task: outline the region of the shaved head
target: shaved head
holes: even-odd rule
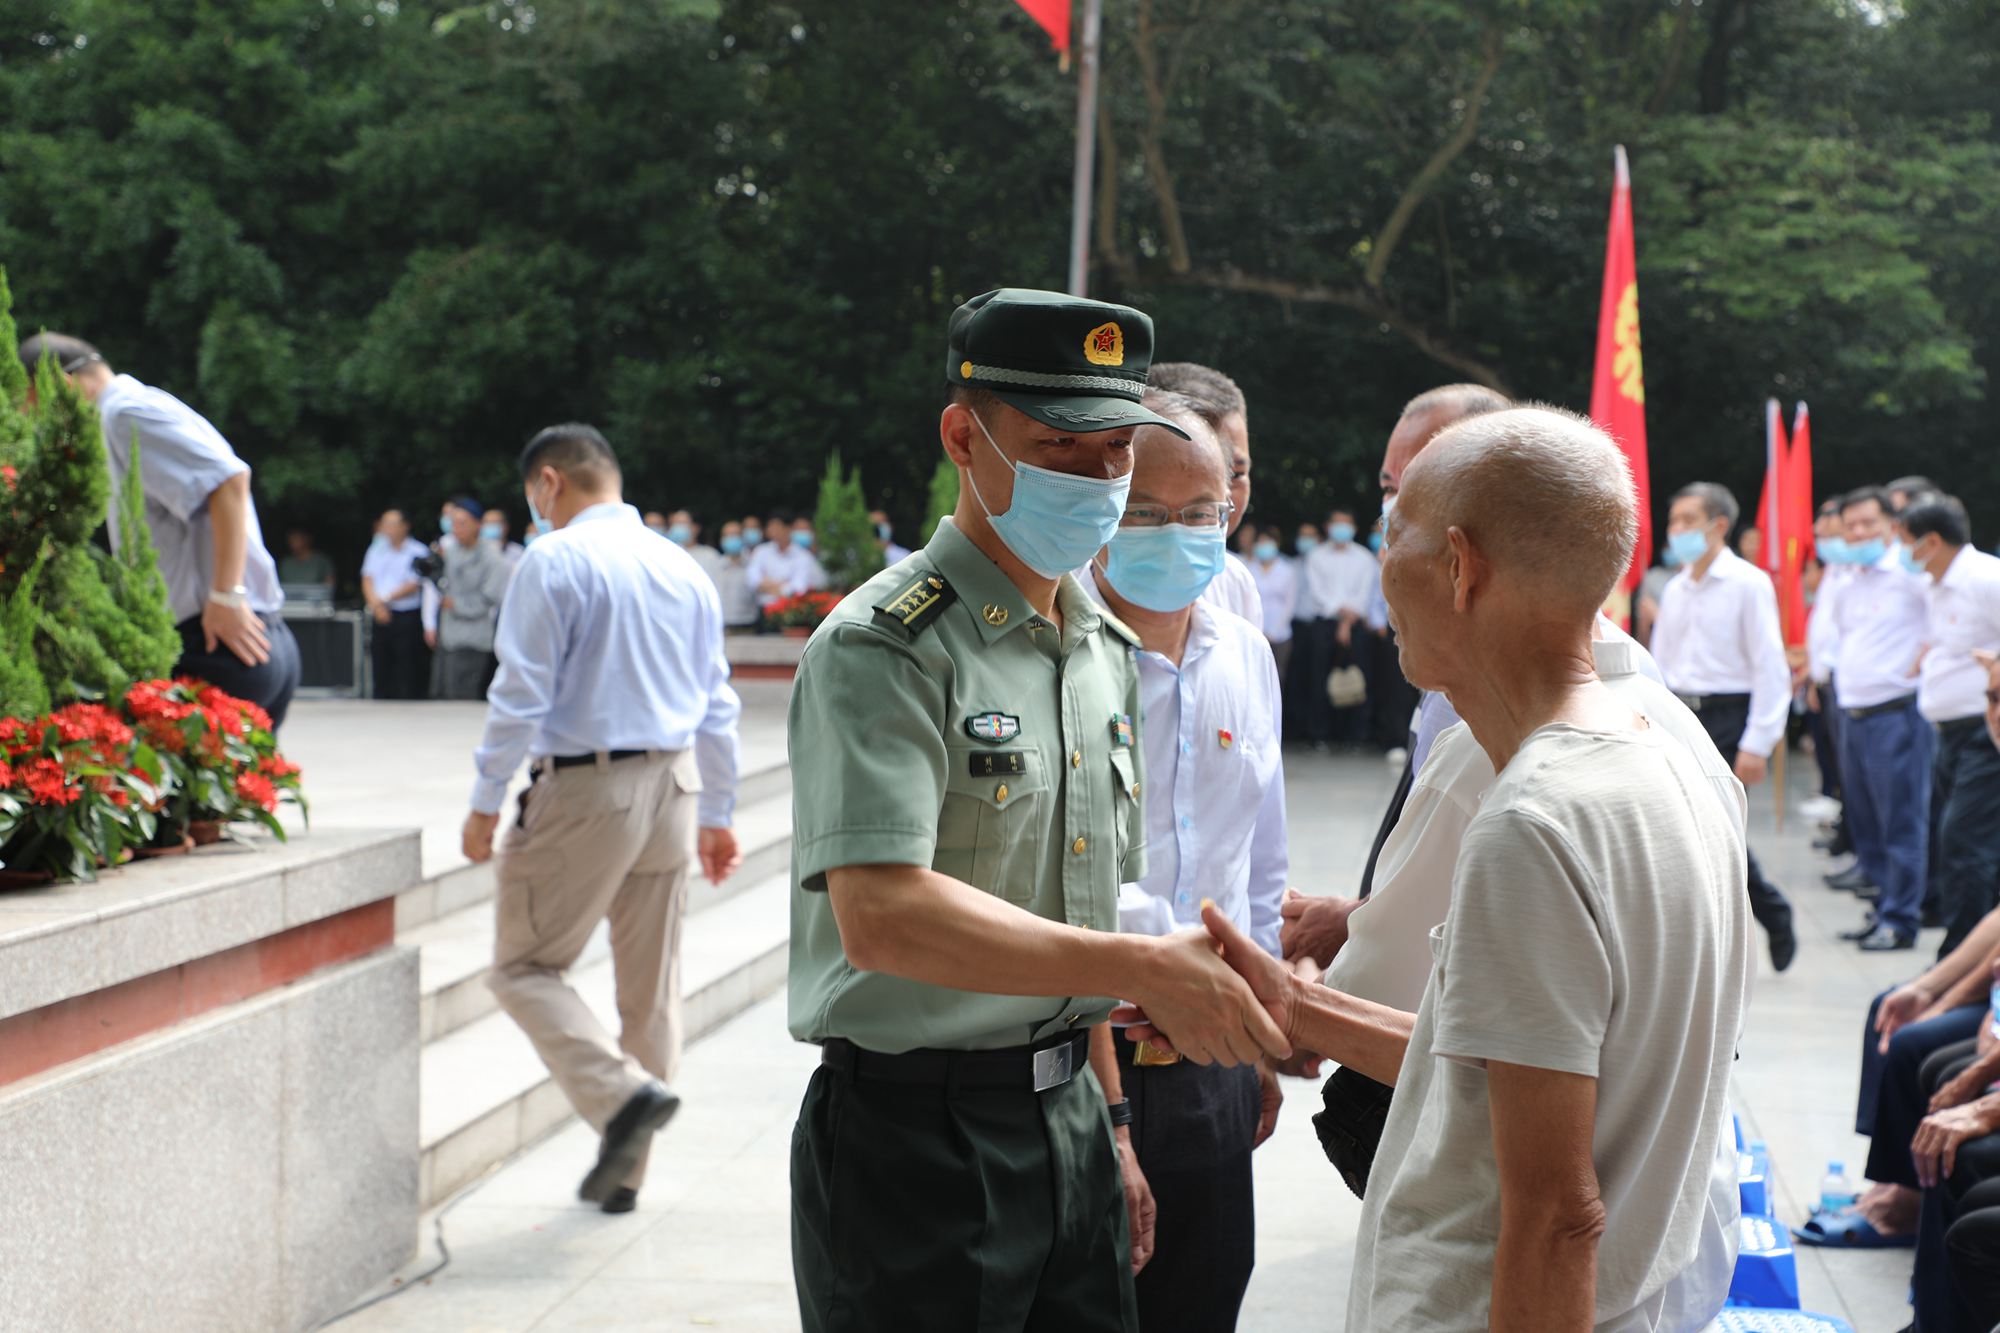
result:
[[[1519,584],[1524,596],[1558,616],[1588,622],[1628,567],[1638,535],[1633,480],[1622,454],[1603,432],[1582,417],[1556,408],[1533,406],[1480,414],[1441,431],[1405,471],[1402,496],[1392,518],[1398,543],[1407,542],[1415,553],[1444,551],[1452,528],[1500,577]]]

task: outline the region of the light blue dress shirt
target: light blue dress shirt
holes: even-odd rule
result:
[[[1157,935],[1200,923],[1201,899],[1208,898],[1273,956],[1279,953],[1280,905],[1289,870],[1284,782],[1280,749],[1281,699],[1274,659],[1257,625],[1197,601],[1181,664],[1144,649],[1136,653],[1141,698],[1148,872],[1140,882],[1120,886],[1120,930]]]
[[[499,811],[510,779],[525,756],[570,756],[617,750],[678,751],[694,746],[700,775],[699,822],[703,827],[728,827],[736,798],[738,698],[729,683],[719,603],[714,585],[686,551],[647,530],[633,506],[607,503],[586,508],[561,529],[536,540],[524,553],[503,602],[495,644],[500,665],[490,690],[487,726],[474,758],[478,773],[471,808],[485,814]]]

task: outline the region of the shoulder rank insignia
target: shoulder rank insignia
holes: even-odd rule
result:
[[[957,593],[935,572],[925,572],[890,600],[873,607],[877,612],[898,622],[913,634],[923,630],[956,599]]]
[[[972,738],[992,743],[1001,743],[1013,739],[1020,732],[1020,719],[1015,716],[997,712],[990,712],[967,717],[964,722],[965,731]]]

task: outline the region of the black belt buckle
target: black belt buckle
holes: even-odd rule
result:
[[[1075,1040],[1066,1040],[1060,1044],[1036,1050],[1032,1054],[1033,1088],[1037,1093],[1064,1085],[1073,1078],[1075,1071]]]

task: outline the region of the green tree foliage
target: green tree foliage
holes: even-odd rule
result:
[[[859,468],[843,473],[840,455],[837,451],[829,455],[820,484],[814,522],[818,557],[833,589],[849,589],[856,587],[883,567],[883,556],[869,512]]]
[[[468,5],[367,0],[39,0],[0,12],[0,237],[31,325],[72,330],[209,414],[253,465],[269,531],[306,518],[352,570],[381,507],[426,510],[449,493],[513,494],[512,452],[541,423],[593,419],[617,444],[635,500],[714,514],[801,505],[834,446],[905,525],[928,511],[945,320],[959,300],[998,284],[1058,286],[1064,279],[1074,89],[1029,19],[1003,0],[869,6],[810,0],[486,0]],[[1998,4],[1993,0],[1507,0],[1411,0],[1120,0],[1108,6],[1092,289],[1155,314],[1161,357],[1219,364],[1251,397],[1258,520],[1285,523],[1372,498],[1380,447],[1403,400],[1444,380],[1475,378],[1572,406],[1587,399],[1614,143],[1631,149],[1655,494],[1701,475],[1756,494],[1765,397],[1811,400],[1823,487],[1919,469],[1957,485],[1977,516],[2000,512],[2000,474],[1983,461],[2000,304]]]
[[[960,486],[958,468],[948,457],[940,457],[934,469],[930,480],[927,505],[927,517],[923,530],[926,543],[933,536],[940,520],[953,514],[957,506]]]

